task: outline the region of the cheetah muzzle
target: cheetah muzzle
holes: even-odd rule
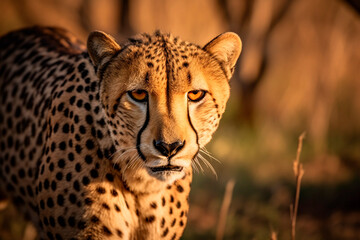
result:
[[[156,32],[152,35],[140,34],[119,45],[111,36],[101,32],[93,32],[89,35],[86,47],[66,30],[46,27],[33,27],[10,33],[0,38],[0,195],[11,199],[21,212],[35,224],[41,239],[180,239],[187,221],[188,201],[193,169],[199,167],[200,154],[217,128],[230,94],[229,82],[241,50],[241,41],[235,33],[223,33],[202,47],[183,41],[169,34]]]

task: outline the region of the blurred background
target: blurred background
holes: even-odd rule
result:
[[[360,239],[360,15],[360,4],[357,0],[153,0],[0,0],[0,34],[26,26],[37,25],[61,26],[71,31],[85,42],[89,31],[101,30],[111,34],[120,41],[136,33],[149,32],[160,29],[202,46],[218,34],[227,31],[238,32],[243,42],[243,50],[235,73],[231,82],[232,94],[218,131],[207,148],[221,163],[209,159],[217,171],[218,180],[208,171],[195,174],[190,200],[190,209],[188,223],[182,239],[215,239],[220,209],[224,195],[226,183],[231,179],[236,180],[225,229],[224,239],[270,239],[271,233],[275,231],[278,239],[290,239],[291,226],[289,208],[295,197],[295,180],[292,169],[292,162],[296,155],[298,137],[303,131],[307,133],[301,157],[305,172],[302,182],[296,233],[297,239],[316,240]],[[21,219],[12,206],[0,211],[0,239],[29,239],[31,228]]]

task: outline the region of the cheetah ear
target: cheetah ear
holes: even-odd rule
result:
[[[91,32],[88,38],[87,42],[87,46],[90,57],[96,67],[100,67],[101,66],[111,58],[116,52],[120,50],[120,46],[115,42],[114,38],[107,34],[103,32],[99,31],[93,31],[95,32]]]
[[[241,40],[238,35],[232,32],[226,32],[216,37],[208,43],[203,47],[204,50],[210,53],[222,63],[226,69],[227,72],[229,72],[228,76],[232,75],[235,65],[240,54],[242,49],[242,44]]]

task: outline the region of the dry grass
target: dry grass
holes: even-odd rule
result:
[[[277,234],[274,230],[273,232],[272,230],[270,240],[277,240]]]
[[[223,201],[222,204],[220,212],[219,221],[217,227],[216,236],[216,240],[222,240],[224,235],[226,223],[229,207],[231,203],[233,190],[235,184],[235,180],[234,179],[230,179],[227,183]]]
[[[295,196],[294,203],[290,204],[290,209],[291,231],[291,239],[294,240],[296,239],[296,221],[298,210],[300,193],[301,183],[302,178],[304,174],[304,171],[302,163],[300,163],[300,156],[302,149],[303,144],[303,140],[305,137],[305,132],[304,132],[299,136],[298,143],[297,152],[295,160],[293,162],[293,170],[296,181],[296,192]],[[271,233],[270,240],[277,240],[277,233],[273,230],[271,230]]]
[[[296,230],[296,221],[298,209],[300,193],[301,181],[304,174],[303,166],[300,162],[300,156],[302,149],[303,140],[305,137],[305,132],[299,136],[299,140],[298,145],[296,158],[293,163],[293,169],[296,180],[296,192],[295,196],[294,203],[290,205],[290,209],[291,229],[291,240],[295,240]]]

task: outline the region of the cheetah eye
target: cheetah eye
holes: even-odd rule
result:
[[[197,102],[201,100],[205,97],[206,91],[202,90],[192,90],[194,91],[189,91],[188,94],[188,99],[193,102]]]
[[[144,90],[135,90],[131,91],[128,91],[128,94],[134,101],[139,102],[143,102],[147,101],[148,97],[148,93]]]

